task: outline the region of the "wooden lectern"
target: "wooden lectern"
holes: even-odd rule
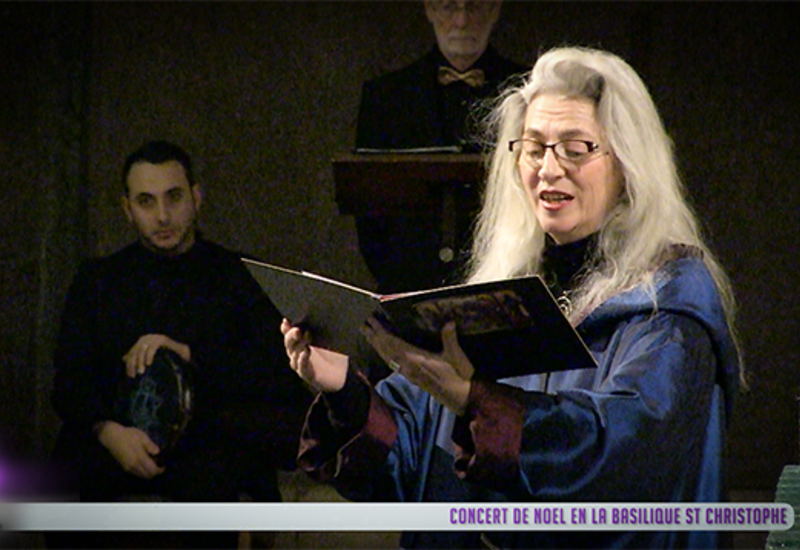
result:
[[[440,257],[445,262],[451,261],[457,248],[457,239],[463,228],[469,226],[480,205],[480,192],[484,178],[484,166],[481,154],[453,153],[417,153],[393,152],[389,153],[353,153],[338,155],[332,159],[337,204],[341,213],[359,216],[385,217],[398,216],[441,216],[442,239]]]

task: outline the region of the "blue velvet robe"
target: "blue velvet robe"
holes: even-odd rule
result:
[[[642,287],[614,296],[595,310],[577,327],[598,362],[598,369],[564,371],[505,380],[499,383],[474,380],[467,412],[459,419],[398,374],[380,382],[370,401],[368,419],[362,430],[337,450],[323,443],[329,420],[322,398],[311,408],[301,449],[301,465],[323,478],[331,477],[344,496],[356,500],[419,502],[504,501],[519,502],[725,502],[725,436],[739,377],[739,360],[716,288],[702,260],[686,257],[666,263],[655,276],[657,306]],[[715,547],[721,545],[718,532],[520,532],[486,533],[492,545],[508,548],[634,548]],[[481,547],[480,532],[404,533],[402,547]]]

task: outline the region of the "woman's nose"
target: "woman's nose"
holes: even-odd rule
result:
[[[564,176],[565,172],[563,167],[554,151],[551,149],[545,149],[541,162],[539,173],[540,179],[552,181]]]

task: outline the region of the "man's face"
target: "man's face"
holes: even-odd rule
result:
[[[485,51],[493,27],[499,17],[500,0],[455,1],[451,0],[425,0],[426,16],[433,26],[439,48],[442,53],[455,68],[461,71],[467,70]]]
[[[179,162],[172,160],[159,164],[152,164],[148,162],[137,162],[132,166],[127,178],[127,195],[122,197],[122,205],[127,217],[137,230],[143,244],[152,251],[166,255],[176,255],[188,251],[195,243],[195,227],[202,196],[198,185],[190,186],[184,168]]]

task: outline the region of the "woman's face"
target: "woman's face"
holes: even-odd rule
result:
[[[551,145],[567,140],[585,141],[598,146],[576,161],[560,158],[552,147],[544,149],[543,157],[537,163],[536,158],[521,152],[518,168],[526,193],[537,218],[544,230],[559,244],[567,244],[591,235],[600,229],[608,213],[618,201],[622,187],[613,155],[609,153],[600,127],[596,119],[594,104],[588,100],[567,98],[557,95],[542,95],[535,98],[527,108],[522,138],[533,141],[522,144],[540,152],[540,145]],[[558,148],[563,155],[566,149]],[[583,146],[579,143],[569,142],[574,145]]]

